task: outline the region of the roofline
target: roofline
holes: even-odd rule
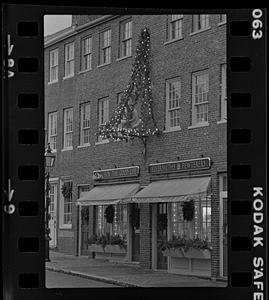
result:
[[[50,46],[63,40],[73,36],[78,33],[87,29],[98,25],[106,21],[111,20],[118,17],[120,15],[105,15],[101,17],[89,22],[79,26],[73,26],[67,31],[55,37],[49,38],[48,39],[46,42],[44,40],[44,48],[46,48]],[[57,34],[57,33],[58,32],[54,33]]]

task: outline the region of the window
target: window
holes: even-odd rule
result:
[[[225,14],[220,14],[220,23],[226,23],[227,21],[227,15]]]
[[[74,43],[70,43],[65,45],[65,77],[70,77],[74,75]]]
[[[82,40],[82,49],[81,66],[81,70],[83,71],[90,70],[92,67],[92,37],[87,37]]]
[[[58,49],[56,49],[51,51],[50,50],[49,57],[49,82],[57,82],[58,80]]]
[[[208,122],[208,103],[209,81],[209,74],[207,73],[202,73],[198,74],[193,74],[192,81],[192,125],[202,124]]]
[[[105,124],[105,123],[109,121],[109,101],[107,96],[106,98],[100,99],[99,98],[98,105],[98,125],[101,126]],[[98,137],[98,142],[106,141],[106,139],[102,139],[101,137]]]
[[[182,207],[183,202],[176,202],[172,203],[171,211],[172,215],[171,217],[172,225],[172,236],[183,237],[187,239],[199,238],[204,240],[211,241],[211,196],[207,195],[209,196],[202,198],[197,198],[193,199],[194,203],[194,215],[192,221],[184,220],[183,208]]]
[[[99,235],[105,234],[114,235],[119,235],[124,238],[127,234],[127,204],[120,204],[118,205],[114,205],[115,212],[114,213],[114,218],[113,223],[108,223],[106,222],[106,218],[104,216],[105,210],[107,206],[97,206],[96,221],[96,234]]]
[[[132,48],[132,22],[131,20],[127,20],[127,21],[122,22],[120,26],[120,57],[124,57],[131,56]]]
[[[227,120],[227,66],[226,64],[222,64],[221,67],[221,81],[220,85],[221,97],[221,120]]]
[[[72,223],[72,196],[68,197],[64,197],[63,217],[63,225],[71,225]],[[65,184],[69,185],[71,188],[72,190],[72,182],[65,182]]]
[[[71,108],[64,110],[64,149],[68,149],[72,148],[73,143],[72,143],[73,125],[73,109]]]
[[[193,15],[193,26],[192,31],[194,32],[203,30],[209,28],[209,15],[204,14],[200,14],[198,15]]]
[[[181,109],[180,105],[181,91],[181,83],[179,78],[174,78],[176,79],[167,80],[166,83],[166,130],[176,129],[180,129],[180,123]]]
[[[57,216],[56,215],[56,209],[55,205],[57,202],[56,203],[57,197],[57,184],[53,183],[50,183],[50,192],[49,190],[50,199],[49,212],[51,220],[55,220]]]
[[[169,16],[168,29],[168,40],[172,40],[181,38],[182,36],[182,21],[183,15],[176,15],[174,14]]]
[[[121,92],[117,94],[117,105],[119,105],[120,104],[122,99],[124,95],[124,94],[125,93]]]
[[[84,104],[82,104],[80,108],[80,145],[89,145],[90,143],[90,104],[88,103]]]
[[[52,112],[54,113],[49,113],[48,118],[48,143],[50,143],[50,146],[52,150],[56,150],[56,146],[57,132],[57,112]]]
[[[111,29],[105,31],[100,33],[100,65],[106,64],[110,63],[111,59]]]

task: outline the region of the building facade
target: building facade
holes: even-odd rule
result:
[[[50,222],[51,236],[50,246],[61,252],[77,255],[88,255],[94,258],[107,258],[140,265],[145,268],[164,269],[174,273],[207,276],[213,278],[227,277],[227,152],[226,127],[227,123],[226,100],[226,24],[225,15],[100,15],[94,16],[73,16],[71,27],[45,38],[45,122],[46,138],[56,156],[56,163],[50,178],[51,188]],[[137,43],[141,30],[145,27],[149,28],[151,52],[151,76],[154,116],[161,133],[147,139],[146,149],[138,137],[127,142],[104,140],[97,136],[98,127],[108,121],[117,106],[129,81]],[[175,237],[183,237],[187,240],[205,241],[211,246],[208,254],[167,254],[159,245],[164,241],[170,241]],[[90,241],[95,236],[107,235],[124,239],[128,248],[103,251]],[[190,207],[191,218],[185,218],[184,204]],[[113,221],[108,221],[109,206]]]

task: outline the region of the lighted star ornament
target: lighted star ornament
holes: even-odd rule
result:
[[[150,76],[150,36],[148,28],[144,28],[141,33],[136,50],[136,54],[132,68],[131,77],[127,88],[123,93],[120,103],[113,113],[111,119],[103,125],[100,126],[97,135],[98,135],[105,139],[114,140],[125,140],[127,141],[131,138],[138,137],[143,138],[159,133],[159,130],[156,125],[153,115],[153,107],[152,90]]]

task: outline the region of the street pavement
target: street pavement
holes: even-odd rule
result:
[[[50,251],[50,257],[51,261],[46,263],[46,269],[52,271],[56,271],[68,274],[76,275],[86,279],[87,278],[93,280],[125,287],[226,287],[227,283],[223,281],[213,281],[209,279],[200,278],[192,276],[186,276],[168,273],[163,271],[156,271],[143,269],[138,266],[132,266],[109,262],[102,260],[89,258],[85,256],[81,257],[63,254],[55,251]]]
[[[66,274],[60,272],[48,271],[47,269],[46,274],[46,287],[49,288],[103,288],[107,287],[111,288],[115,287],[119,287],[119,286],[99,281],[93,280],[88,279],[77,276]]]

